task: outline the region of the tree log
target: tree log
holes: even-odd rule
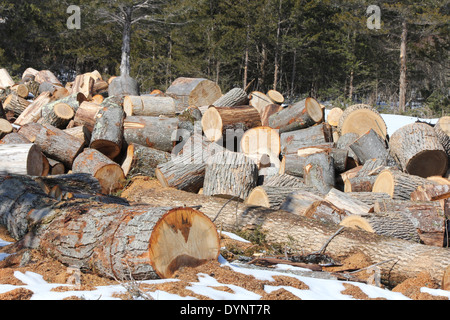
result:
[[[302,252],[313,252],[319,250],[339,228],[339,226],[323,223],[319,221],[284,211],[276,211],[259,207],[249,207],[236,201],[183,192],[179,190],[165,188],[157,189],[152,186],[146,187],[141,183],[137,182],[129,187],[121,196],[128,195],[127,200],[162,206],[166,205],[193,206],[201,206],[200,210],[213,220],[216,226],[221,226],[223,230],[230,231],[238,229],[258,229],[266,235],[266,240],[273,244],[289,243],[291,250]],[[429,272],[432,279],[442,280],[444,270],[450,263],[450,256],[447,248],[439,248],[411,242],[389,237],[385,237],[363,231],[346,228],[327,245],[327,252],[335,257],[346,257],[355,252],[364,252],[373,263],[387,261],[394,258],[394,261],[380,264],[382,280],[391,285],[395,285],[424,271]]]
[[[94,128],[97,117],[97,115],[102,108],[101,106],[97,104],[92,102],[85,101],[80,104],[80,105],[74,116],[74,124],[75,126],[79,126],[83,125],[85,126],[92,132]]]
[[[371,128],[368,132],[362,135],[348,147],[354,152],[357,157],[359,163],[363,165],[367,161],[371,159],[382,159],[387,162],[390,157],[385,141]]]
[[[5,137],[4,136],[0,142],[0,144],[27,144],[32,143],[24,136],[16,132],[13,132],[8,134]]]
[[[338,208],[346,211],[356,215],[364,214],[370,212],[373,208],[373,207],[359,200],[352,197],[346,193],[340,191],[334,188],[332,188],[324,198],[324,200],[332,204]]]
[[[435,131],[438,138],[447,154],[448,157],[450,157],[450,116],[445,116],[440,118],[437,122],[434,127],[434,131]]]
[[[13,86],[15,83],[6,69],[2,68],[0,70],[0,87],[6,88],[9,87]]]
[[[307,98],[283,109],[269,117],[269,126],[275,129],[279,129],[281,133],[303,129],[313,126],[314,124],[322,122],[324,118],[324,113],[318,102],[312,98]]]
[[[124,135],[125,141],[129,144],[134,143],[164,151],[171,152],[175,144],[178,140],[176,136],[179,123],[179,119],[175,118],[145,117],[141,116],[137,117],[133,116],[134,117],[126,117],[124,121]]]
[[[269,118],[274,114],[282,110],[284,108],[280,105],[276,104],[269,104],[262,108],[260,112],[261,118],[262,127],[263,126],[269,127]]]
[[[332,126],[337,127],[339,124],[340,117],[341,117],[344,111],[340,108],[339,107],[335,107],[330,110],[327,116],[327,122]]]
[[[119,97],[123,97],[131,95],[132,96],[140,96],[139,89],[139,85],[135,79],[127,75],[123,75],[119,77],[115,77],[109,84],[108,91],[108,97],[116,96]]]
[[[161,164],[166,163],[171,159],[171,154],[167,152],[143,146],[136,144],[129,144],[127,150],[127,155],[125,160],[122,165],[122,170],[124,171],[124,175],[128,178],[131,178],[135,176],[140,175],[151,177],[155,177],[155,169]]]
[[[52,102],[53,98],[50,92],[44,92],[37,97],[17,118],[14,123],[22,126],[29,123],[36,122],[42,117],[42,108],[46,105]]]
[[[75,114],[74,110],[69,104],[56,102],[58,103],[45,106],[42,113],[42,117],[39,119],[38,123],[43,124],[48,124],[60,129],[66,128],[69,123],[73,118]],[[48,109],[45,112],[44,109]]]
[[[35,76],[35,81],[40,82],[38,83],[49,82],[59,86],[63,86],[62,85],[60,81],[54,74],[54,73],[49,70],[40,70]]]
[[[314,201],[303,213],[303,216],[319,221],[323,223],[334,224],[336,225],[342,222],[344,218],[349,216],[352,214],[344,209],[342,209],[337,207],[331,203],[327,201],[323,200]]]
[[[295,194],[300,192],[305,191],[309,193],[313,189],[306,186],[304,188],[294,187],[280,187],[262,186],[258,186],[251,191],[245,201],[246,205],[251,206],[259,206],[277,210],[285,203],[287,199],[291,194]],[[288,206],[288,204],[285,205]]]
[[[357,134],[360,136],[366,133],[372,128],[381,138],[386,139],[387,133],[387,128],[384,120],[379,113],[375,109],[368,105],[362,104],[357,104],[349,107],[345,109],[342,115],[339,120],[338,130],[340,135],[342,136],[347,133],[352,132]]]
[[[361,202],[366,204],[372,208],[376,206],[377,201],[391,200],[391,196],[386,193],[377,192],[373,192],[369,191],[371,192],[346,192],[345,194],[349,196],[354,199],[361,201]]]
[[[280,137],[281,149],[281,153],[284,155],[288,154],[297,153],[298,149],[308,147],[323,145],[333,142],[331,128],[328,124],[324,123],[309,128],[293,131],[281,133]]]
[[[212,106],[217,107],[230,107],[246,105],[250,102],[249,101],[248,95],[243,89],[239,88],[233,88],[213,103],[212,102]]]
[[[208,195],[231,197],[235,197],[243,200],[247,198],[252,189],[256,187],[258,179],[258,168],[255,162],[242,153],[226,151],[217,153],[209,158],[207,161],[203,189],[203,194]]]
[[[330,191],[334,187],[336,182],[335,177],[335,172],[333,159],[326,150],[325,152],[320,152],[303,156],[300,152],[299,155],[300,157],[304,157],[304,170],[303,177],[306,185],[316,188],[320,193],[326,193]]]
[[[176,114],[176,108],[174,99],[170,97],[141,96],[127,96],[124,98],[123,109],[127,116],[152,116],[156,117],[161,116],[174,117]]]
[[[264,180],[263,184],[264,186],[285,187],[306,187],[306,186],[303,179],[287,174],[278,174],[276,175],[270,176],[270,177]]]
[[[317,201],[323,201],[323,197],[316,194],[314,190],[302,189],[298,189],[287,196],[284,200],[279,209],[283,210],[300,215],[305,216],[308,209]]]
[[[418,185],[416,189],[412,191],[411,196],[411,200],[416,201],[435,201],[442,200],[450,198],[450,185],[445,184],[445,185],[433,183],[432,185],[429,181],[422,185]]]
[[[4,144],[0,145],[0,174],[8,174],[6,173],[40,176],[47,175],[49,171],[47,158],[43,154],[40,147],[34,144],[29,143],[27,144]]]
[[[241,138],[240,147],[240,151],[247,155],[258,154],[269,154],[274,155],[278,157],[281,151],[280,138],[278,131],[273,129],[269,127],[258,127],[247,130]]]
[[[97,150],[87,148],[77,156],[73,164],[72,173],[86,173],[90,174],[99,180],[103,193],[108,194],[113,193],[124,187],[125,177],[123,170],[119,165]]]
[[[260,113],[269,105],[273,103],[273,101],[265,94],[261,92],[257,91],[254,91],[250,93],[249,98],[250,96],[249,105],[255,108]]]
[[[88,147],[91,140],[91,133],[87,128],[86,126],[76,126],[71,128],[65,129],[63,130],[64,132],[70,134],[70,135],[75,137],[82,141],[83,141],[83,146]]]
[[[74,137],[67,133],[50,125],[42,125],[35,123],[30,123],[20,128],[18,132],[22,134],[32,142],[38,145],[46,156],[53,159],[61,162],[65,165],[66,169],[71,169],[74,160],[83,149],[84,145],[84,142],[75,137]]]
[[[191,106],[198,106],[196,107],[211,105],[222,96],[221,90],[217,83],[203,78],[189,78],[182,77],[175,79],[165,93],[167,95],[177,100],[177,111],[181,111],[185,108]]]
[[[86,73],[86,74],[77,75],[75,78],[74,82],[71,89],[71,94],[73,94],[82,93],[88,100],[92,99],[94,88],[95,79],[90,73]]]
[[[448,157],[434,130],[430,125],[423,123],[412,123],[404,126],[397,130],[392,136],[390,140],[390,148],[393,155],[397,160],[401,166],[402,170],[410,174],[425,177],[436,175],[444,175],[448,168]]]
[[[92,133],[90,144],[90,148],[96,149],[111,159],[113,159],[119,155],[121,151],[124,138],[124,124],[125,114],[122,107],[109,101],[104,101],[101,106],[102,107],[96,116],[96,121]]]
[[[12,133],[13,129],[13,127],[10,122],[5,119],[0,118],[0,139],[4,138],[6,135]]]
[[[283,104],[285,100],[284,96],[279,92],[276,90],[269,90],[266,95],[274,102],[272,103],[279,104]]]
[[[8,96],[4,102],[4,107],[5,111],[9,111],[13,112],[15,117],[21,116],[19,115],[23,112],[24,112],[31,103],[27,100],[19,96],[14,92]]]
[[[261,126],[261,117],[257,109],[251,106],[236,106],[234,107],[222,107],[218,108],[214,107],[209,107],[203,115],[201,122],[203,131],[206,137],[212,142],[216,142],[222,138],[228,139],[226,134],[228,130],[233,130],[233,132],[237,129],[242,129],[242,134],[249,129]]]

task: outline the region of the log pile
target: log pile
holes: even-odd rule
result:
[[[197,211],[173,199],[158,199],[149,206],[131,206],[113,194],[121,191],[132,177],[145,176],[157,179],[162,186],[198,197],[200,192],[206,203],[216,203],[222,199],[259,212],[253,216],[264,225],[271,215],[301,221],[308,218],[308,225],[344,227],[351,232],[363,232],[392,241],[398,247],[404,241],[413,248],[428,247],[419,251],[445,250],[449,247],[450,185],[447,175],[450,138],[443,119],[437,127],[422,123],[415,123],[401,128],[388,138],[386,125],[378,112],[369,105],[353,105],[344,110],[333,108],[327,119],[322,105],[312,97],[289,102],[275,89],[265,93],[234,88],[224,94],[215,82],[201,78],[177,78],[166,92],[158,91],[141,95],[134,79],[123,77],[106,80],[96,71],[76,76],[73,82],[64,85],[48,70],[39,71],[29,68],[20,83],[5,82],[9,84],[1,97],[5,112],[0,127],[0,200],[0,221],[19,239],[31,246],[38,247],[66,263],[94,269],[104,275],[143,278],[147,275],[169,277],[181,266],[196,265],[217,257],[219,247],[212,212]],[[287,224],[278,222],[265,227],[277,238],[290,231],[273,229]],[[95,190],[80,182],[72,185],[82,175],[94,180]],[[70,238],[83,225],[83,235],[67,242],[60,239],[60,232]],[[93,238],[80,254],[72,251]]]

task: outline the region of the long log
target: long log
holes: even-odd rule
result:
[[[372,129],[378,134],[381,138],[386,139],[387,133],[387,127],[385,122],[377,110],[368,105],[362,104],[357,104],[348,107],[344,111],[339,120],[338,129],[340,135],[342,136],[350,132],[356,133],[360,136]]]
[[[211,104],[216,107],[230,107],[244,105],[248,104],[249,102],[248,94],[242,89],[240,88],[233,88],[221,97]]]
[[[38,176],[47,175],[49,171],[47,158],[43,154],[40,147],[35,144],[27,143],[29,144],[4,144],[0,145],[0,174],[8,173],[30,175]]]
[[[38,249],[64,264],[95,272],[100,275],[121,280],[138,280],[164,278],[170,278],[179,268],[187,266],[194,267],[218,258],[220,246],[217,230],[209,218],[199,211],[189,208],[142,206],[129,206],[103,203],[85,199],[65,201],[60,203],[48,197],[35,184],[33,189],[16,179],[9,179],[0,183],[0,199],[14,193],[15,198],[9,202],[7,207],[3,201],[0,205],[0,221],[11,230],[21,224],[22,234],[28,232],[21,241],[24,246]],[[28,219],[24,207],[15,205],[25,198],[34,199],[34,205],[42,210],[33,208]],[[11,215],[16,217],[16,221],[4,221]],[[15,186],[14,192],[8,190],[10,186]],[[8,207],[12,207],[12,212],[8,212]]]
[[[390,156],[384,140],[371,128],[368,132],[362,135],[349,146],[352,151],[354,152],[357,157],[360,164],[364,165],[365,162],[371,159],[384,159],[388,161]]]
[[[322,223],[318,220],[300,216],[284,211],[276,211],[259,207],[249,207],[236,201],[189,193],[179,190],[165,188],[157,189],[152,186],[146,187],[137,182],[129,187],[122,195],[127,195],[127,200],[163,206],[172,205],[201,206],[200,210],[214,221],[216,226],[221,226],[223,230],[232,231],[238,229],[257,229],[263,232],[270,243],[289,243],[290,248],[299,252],[313,252],[319,250],[340,227],[332,224]],[[390,261],[379,265],[383,281],[391,285],[395,285],[424,271],[429,272],[432,279],[442,282],[443,272],[450,263],[450,256],[447,248],[439,248],[411,242],[390,237],[385,237],[364,231],[346,228],[327,245],[327,253],[337,257],[346,257],[355,252],[364,252],[374,263]]]
[[[327,123],[323,123],[315,126],[304,129],[293,131],[281,133],[280,137],[281,149],[281,153],[285,155],[286,154],[297,153],[298,149],[302,148],[327,144],[333,142],[332,137],[331,127]]]
[[[53,98],[50,92],[44,92],[37,97],[36,97],[34,101],[18,116],[14,123],[22,126],[29,123],[33,122],[37,122],[42,116],[42,108],[46,105],[52,102]]]
[[[171,158],[171,154],[167,152],[143,146],[136,144],[130,144],[127,148],[127,154],[125,159],[121,167],[123,168],[124,174],[127,178],[131,178],[138,175],[148,176],[151,177],[155,177],[155,169],[161,164],[168,162]]]
[[[127,116],[163,116],[174,117],[176,114],[176,107],[174,99],[170,97],[143,96],[142,96],[127,96],[124,98],[123,109]]]

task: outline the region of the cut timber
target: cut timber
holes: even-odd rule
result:
[[[333,107],[328,113],[327,118],[327,122],[332,126],[336,127],[339,125],[339,121],[344,111],[341,108],[337,107]]]
[[[6,135],[12,133],[13,129],[13,127],[10,122],[5,119],[0,118],[0,139],[4,138],[5,136]]]
[[[262,126],[269,126],[269,117],[276,113],[283,109],[284,108],[280,105],[276,104],[270,104],[266,106],[260,111]]]
[[[447,230],[446,229],[446,223],[447,223],[444,211],[438,202],[428,201],[411,201],[386,199],[384,200],[378,200],[374,206],[374,212],[378,213],[385,212],[400,212],[409,218],[417,230],[421,241],[425,244],[442,247],[443,246]]]
[[[259,207],[249,207],[236,201],[221,198],[195,194],[173,189],[156,189],[151,185],[146,186],[140,181],[134,181],[122,195],[127,195],[128,200],[160,206],[201,206],[200,210],[225,231],[232,231],[237,229],[256,230],[263,232],[266,236],[266,240],[272,243],[283,244],[289,243],[290,249],[296,252],[316,252],[341,228],[336,225],[323,223],[319,221],[284,211],[276,211]],[[391,285],[395,285],[424,271],[429,272],[432,279],[442,280],[444,271],[450,264],[450,256],[447,248],[439,248],[411,242],[389,237],[385,237],[359,230],[345,228],[327,245],[327,252],[332,252],[334,256],[347,257],[356,251],[363,252],[374,263],[390,261],[379,265],[382,279]]]
[[[442,200],[450,198],[450,185],[446,184],[433,184],[427,179],[429,181],[422,185],[418,185],[416,189],[411,193],[411,200],[416,201],[435,201]]]
[[[329,202],[338,208],[346,211],[351,213],[355,215],[359,215],[367,213],[371,211],[373,206],[368,205],[360,200],[354,198],[349,195],[334,188],[332,188],[325,197],[324,200]]]
[[[65,169],[64,164],[63,164],[60,162],[52,159],[48,159],[49,165],[50,166],[49,175],[61,175],[65,173]]]
[[[269,126],[275,129],[279,129],[280,133],[302,129],[310,127],[317,123],[323,122],[324,116],[324,112],[319,103],[314,98],[307,98],[283,109],[269,117]]]
[[[323,200],[319,200],[313,202],[303,213],[302,215],[309,218],[325,223],[329,223],[337,225],[337,224],[341,223],[344,218],[352,214],[343,209],[337,207],[331,203],[327,201]]]
[[[43,92],[30,104],[28,106],[17,118],[14,123],[21,126],[33,122],[37,122],[42,116],[42,108],[46,105],[52,102],[53,98],[50,92]]]
[[[172,157],[168,162],[159,165],[155,170],[156,177],[163,187],[170,187],[190,192],[197,193],[203,185],[204,181],[206,166],[206,162],[209,157],[217,152],[223,152],[225,149],[217,144],[208,142],[205,137],[199,134],[195,134],[181,146],[182,148],[177,155]]]
[[[59,86],[63,86],[62,85],[60,81],[54,74],[54,73],[49,70],[41,70],[35,76],[35,81],[40,82],[38,83],[49,82]]]
[[[196,106],[198,107],[207,105],[211,105],[222,96],[221,90],[217,83],[203,78],[191,78],[182,77],[175,79],[165,93],[167,95],[177,100],[177,111],[180,111],[189,106]]]
[[[392,199],[399,200],[411,200],[411,193],[416,190],[420,186],[430,184],[432,184],[432,182],[424,178],[417,176],[404,173],[398,170],[390,169],[386,169],[381,172],[378,176],[374,183],[372,190],[374,192],[384,192],[390,195]]]
[[[293,131],[281,133],[280,137],[281,149],[281,153],[285,155],[288,154],[297,153],[298,149],[306,147],[312,147],[321,145],[325,145],[332,142],[332,134],[330,125],[326,123],[321,124],[304,129]]]
[[[385,212],[381,213],[375,213],[359,215],[352,215],[343,219],[340,225],[351,228],[359,228],[368,232],[371,232],[388,237],[392,237],[414,242],[420,242],[420,237],[415,227],[409,218],[400,212]]]
[[[95,80],[93,76],[89,73],[78,75],[75,78],[74,83],[73,83],[71,92],[72,94],[81,93],[89,100],[92,98],[94,90],[94,86]]]
[[[40,118],[38,122],[42,124],[49,124],[57,128],[62,129],[66,128],[69,122],[74,118],[75,112],[73,108],[69,105],[65,103],[55,103],[57,104],[52,104],[51,108],[47,113],[43,114],[44,116]]]
[[[296,214],[301,215],[305,215],[306,211],[312,206],[314,202],[323,200],[322,196],[317,195],[317,194],[314,190],[310,190],[306,189],[305,190],[297,189],[297,190],[289,194],[284,200],[280,207],[280,210],[284,210]]]
[[[240,145],[240,151],[248,155],[257,154],[271,154],[277,156],[280,154],[281,150],[280,137],[278,131],[269,127],[258,127],[247,130],[242,137]]]
[[[249,105],[253,107],[261,113],[266,107],[267,106],[273,103],[273,101],[268,96],[261,92],[257,91],[252,91],[249,96],[250,98]]]
[[[386,145],[385,141],[371,128],[368,132],[362,135],[349,146],[352,151],[354,152],[357,157],[360,164],[364,165],[365,162],[371,159],[383,159],[387,162],[390,155]]]
[[[1,70],[0,68],[0,87],[6,88],[9,87],[13,86],[15,83],[6,69],[2,68]]]
[[[442,176],[446,173],[448,166],[448,159],[447,154],[438,138],[434,129],[430,125],[423,123],[413,123],[404,126],[394,132],[390,140],[390,150],[401,166],[402,170],[410,174],[425,177],[436,175]]]
[[[332,144],[323,144],[325,145],[307,147],[301,148],[295,153],[288,153],[283,156],[280,166],[279,174],[287,174],[298,177],[304,177],[304,169],[308,156],[319,153],[328,152],[332,149]]]
[[[281,93],[276,90],[269,90],[266,95],[276,104],[283,104],[285,100],[284,96]]]
[[[31,143],[27,138],[20,134],[16,132],[14,132],[7,134],[0,142],[0,144],[27,144]]]
[[[245,132],[249,129],[261,126],[261,118],[259,113],[253,106],[237,106],[233,107],[222,107],[218,108],[214,107],[209,107],[203,115],[201,122],[203,131],[206,137],[212,142],[216,142],[226,135],[226,131],[236,131],[237,129],[241,129]]]
[[[264,180],[263,184],[264,186],[285,187],[307,187],[304,183],[303,179],[287,174],[275,174],[277,175],[273,175],[268,178]]]
[[[124,187],[125,176],[121,167],[97,150],[87,148],[77,156],[73,164],[72,173],[88,173],[98,179],[102,188],[102,192],[106,194],[113,193]]]
[[[262,186],[258,186],[251,191],[245,201],[246,205],[251,206],[259,206],[273,209],[278,210],[283,204],[291,194],[295,194],[299,192],[304,191],[309,193],[312,189],[305,186],[304,188],[292,187],[278,187]],[[285,205],[288,206],[288,204]]]
[[[183,267],[196,267],[210,260],[215,260],[219,257],[220,243],[216,228],[209,218],[199,211],[189,208],[157,207],[149,205],[131,206],[116,204],[107,204],[92,200],[81,200],[67,201],[58,207],[53,199],[49,198],[45,193],[32,190],[16,179],[9,179],[0,184],[0,198],[11,193],[7,188],[15,184],[20,191],[9,206],[0,205],[0,221],[5,220],[8,214],[8,207],[11,207],[11,215],[23,217],[17,221],[11,221],[6,225],[11,232],[20,222],[23,229],[31,231],[22,240],[23,246],[37,249],[64,264],[93,272],[101,276],[123,280],[142,280],[172,277],[177,270]],[[34,199],[34,204],[43,210],[26,207],[19,202],[22,198]],[[31,208],[30,218],[26,219]]]
[[[128,178],[131,178],[138,175],[143,176],[155,177],[155,170],[158,165],[168,162],[170,160],[171,154],[167,152],[135,144],[128,145],[126,158],[122,165],[122,170],[124,171],[124,175]]]
[[[82,125],[86,126],[91,132],[93,131],[94,127],[97,117],[96,117],[99,112],[102,108],[101,106],[95,103],[87,101],[83,101],[80,105],[74,117],[74,122],[75,126],[79,126]]]
[[[304,162],[303,171],[304,169],[303,177],[306,185],[312,187],[316,188],[320,193],[326,193],[330,191],[335,185],[335,171],[333,159],[327,151],[304,155],[299,154],[300,158],[305,158],[301,160]]]
[[[436,124],[435,123],[434,129],[438,138],[447,154],[448,157],[450,157],[450,116],[446,116],[439,118],[439,119]]]
[[[388,169],[391,167],[386,166],[386,161],[383,159],[368,159],[363,166],[360,166],[354,169],[353,168],[354,173],[351,173],[352,169],[341,175],[344,182],[344,192],[365,192],[372,191],[374,184],[379,173],[386,169]]]
[[[359,137],[360,135],[356,133],[352,132],[350,132],[340,136],[336,142],[336,146],[339,150],[340,149],[348,150],[349,154],[348,153],[349,158],[352,158],[352,162],[354,163],[354,167],[355,166],[361,165],[356,155],[350,147],[350,145],[354,143]],[[347,168],[350,169],[352,168]]]
[[[92,133],[90,144],[90,148],[96,149],[111,159],[113,159],[119,155],[122,148],[124,132],[124,124],[125,114],[122,107],[110,101],[104,101],[101,106],[102,108],[96,116],[96,121]]]
[[[127,96],[124,98],[123,109],[127,116],[163,116],[174,117],[176,114],[176,110],[174,98],[168,97],[144,96]]]
[[[110,97],[114,96],[121,97],[132,95],[130,96],[139,96],[139,85],[135,79],[127,75],[122,75],[121,77],[116,77],[109,83],[108,92],[108,96]]]
[[[84,126],[78,126],[74,127],[62,130],[65,131],[63,132],[70,134],[70,135],[75,137],[82,141],[83,141],[85,147],[89,146],[89,144],[91,140],[91,132]]]
[[[450,264],[445,270],[444,275],[442,281],[441,289],[444,290],[450,291]]]
[[[61,162],[65,165],[67,169],[70,169],[74,160],[83,149],[84,145],[84,142],[75,137],[74,137],[67,133],[50,125],[42,125],[35,123],[31,123],[21,127],[21,128],[18,132],[24,135],[28,139],[38,145],[46,156],[50,158]]]
[[[172,152],[173,147],[177,140],[175,136],[178,128],[179,122],[178,118],[144,117],[145,116],[135,116],[131,117],[126,117],[124,121],[124,135],[125,141],[129,144],[134,143],[168,152]]]
[[[258,168],[254,161],[250,159],[242,153],[226,151],[217,153],[209,158],[206,166],[204,183],[203,188],[203,194],[208,195],[230,197],[234,197],[243,200],[247,198],[252,189],[256,187],[258,179]]]
[[[8,173],[25,175],[40,176],[47,175],[49,171],[47,158],[43,154],[39,146],[29,143],[27,144],[10,144],[0,145],[0,174],[8,174]]]
[[[35,76],[39,73],[39,71],[31,67],[28,68],[24,71],[22,75],[22,79],[29,77],[32,77],[34,80]]]
[[[362,104],[356,104],[358,105],[353,105],[345,109],[339,121],[338,130],[341,136],[347,133],[351,132],[356,133],[360,136],[366,133],[372,128],[381,138],[385,139],[387,134],[387,128],[385,123],[383,119],[379,113],[375,109],[368,105]]]
[[[24,84],[17,84],[13,89],[17,94],[20,97],[25,99],[27,98],[29,94],[29,90],[28,87]]]
[[[240,88],[233,88],[218,99],[213,103],[211,104],[215,107],[231,107],[236,106],[247,105],[249,102],[248,94],[242,89]]]
[[[19,96],[14,92],[13,92],[5,99],[4,103],[4,107],[5,111],[9,111],[13,112],[15,117],[17,117],[23,112],[24,112],[31,103],[31,102]]]
[[[386,193],[374,192],[349,192],[345,194],[349,196],[352,198],[360,201],[366,204],[372,208],[374,208],[375,207],[377,202],[380,201],[391,200],[391,196]]]
[[[346,193],[353,192],[371,192],[373,188],[373,186],[377,178],[377,176],[358,176],[353,178],[347,179],[344,182],[344,190]]]

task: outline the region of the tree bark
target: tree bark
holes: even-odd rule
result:
[[[332,135],[331,128],[328,124],[324,123],[316,126],[311,127],[294,131],[287,132],[281,133],[280,138],[281,148],[281,152],[283,155],[290,154],[296,154],[300,148],[311,147],[323,145],[327,145],[331,146],[332,140]]]
[[[174,99],[170,97],[141,96],[126,96],[124,99],[124,105],[123,103],[124,111],[127,116],[154,116],[156,117],[161,116],[174,117],[176,114],[176,108]]]
[[[33,122],[37,122],[42,116],[42,108],[46,105],[50,103],[53,99],[52,95],[48,92],[44,92],[37,97],[35,99],[17,118],[14,123],[21,126]]]
[[[387,163],[389,156],[389,152],[387,148],[384,140],[371,128],[369,131],[361,136],[350,145],[350,149],[354,152],[357,157],[360,164],[364,165],[365,162],[371,159],[384,159]]]
[[[177,100],[177,111],[181,111],[187,107],[192,106],[202,107],[201,106],[211,105],[222,96],[221,90],[217,83],[203,78],[190,78],[180,77],[175,80],[166,91],[166,95],[167,95]]]
[[[399,112],[402,113],[406,111],[406,92],[407,84],[406,80],[407,64],[406,62],[407,58],[406,45],[407,47],[407,35],[408,31],[406,19],[404,19],[402,23],[401,45],[400,46],[400,69],[399,92]]]
[[[218,99],[213,103],[212,102],[212,106],[217,107],[230,107],[246,105],[250,102],[249,101],[248,95],[243,89],[239,88],[233,88]]]
[[[161,164],[166,163],[171,159],[171,154],[167,152],[143,146],[136,144],[129,144],[127,150],[127,155],[125,160],[122,165],[122,168],[126,177],[129,178],[140,175],[151,177],[155,177],[155,169]]]

